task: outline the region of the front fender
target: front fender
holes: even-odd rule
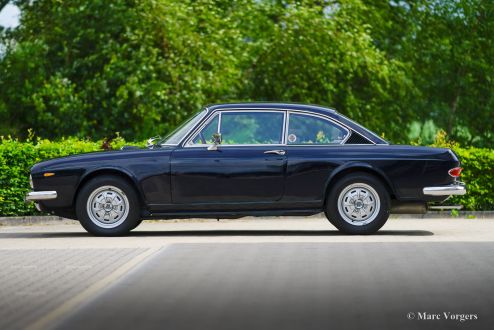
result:
[[[127,169],[119,166],[106,166],[104,167],[97,167],[84,171],[80,178],[78,183],[73,197],[75,202],[75,200],[77,193],[84,184],[91,179],[99,175],[115,175],[120,176],[129,181],[133,185],[142,201],[144,200],[144,195],[141,187],[139,183],[137,178]]]

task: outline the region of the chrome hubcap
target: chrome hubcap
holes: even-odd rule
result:
[[[119,188],[112,186],[103,186],[94,190],[89,197],[87,203],[87,212],[92,222],[98,226],[104,228],[115,228],[124,222],[128,216],[129,208],[129,202],[124,192]]]
[[[379,196],[375,190],[369,185],[362,183],[356,183],[348,186],[340,193],[338,200],[338,211],[345,221],[353,225],[361,226],[371,223],[377,216],[380,209],[380,201]]]

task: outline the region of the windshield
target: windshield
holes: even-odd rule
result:
[[[207,112],[208,111],[204,110],[198,113],[190,118],[177,128],[171,133],[160,141],[159,144],[166,145],[178,145],[185,136],[197,123],[203,119]]]

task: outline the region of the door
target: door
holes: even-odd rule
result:
[[[326,118],[313,114],[298,112],[291,112],[288,114],[287,143],[286,151],[288,156],[284,200],[286,202],[294,203],[303,202],[312,202],[319,203],[323,202],[325,195],[327,182],[332,171],[341,164],[342,160],[340,155],[341,145],[349,137],[349,131],[344,127]]]
[[[285,111],[275,111],[243,110],[241,111],[221,111],[212,116],[208,121],[188,143],[172,152],[171,169],[172,202],[178,204],[206,203],[210,204],[239,203],[262,203],[279,201],[283,197],[286,159],[283,143],[285,115]],[[220,133],[222,141],[216,150],[208,150],[214,133]]]

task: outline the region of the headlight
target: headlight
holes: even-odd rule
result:
[[[33,180],[32,179],[32,175],[29,176],[29,181],[31,189],[34,189]]]

